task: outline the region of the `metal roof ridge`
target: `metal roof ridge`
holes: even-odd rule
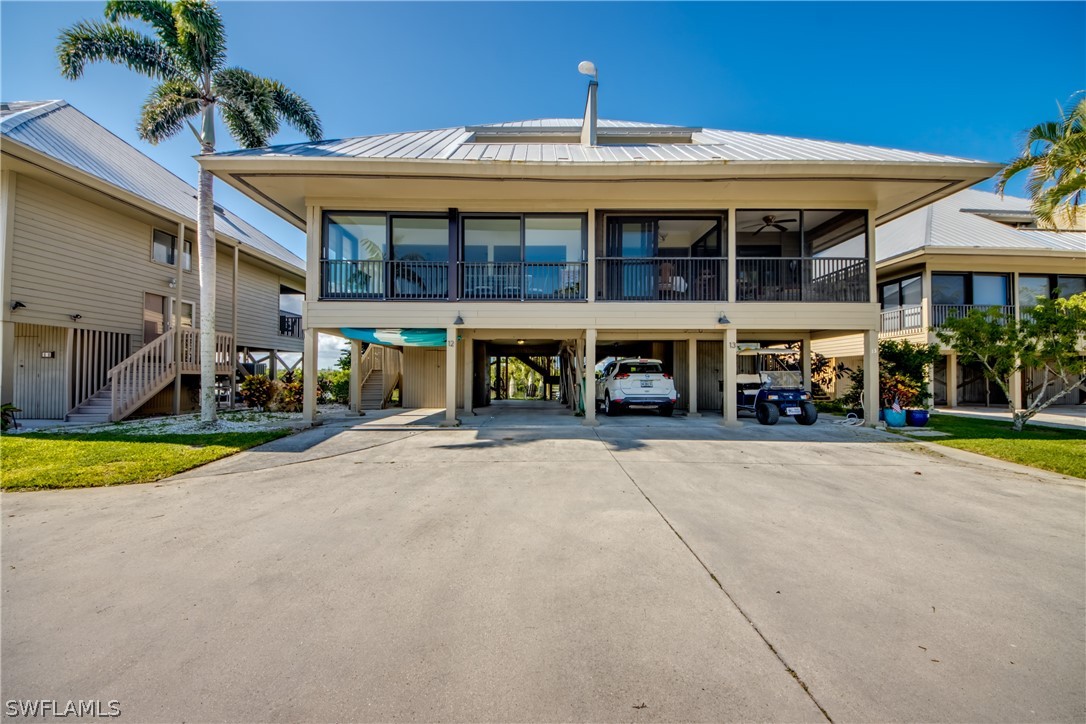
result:
[[[65,99],[56,99],[47,101],[40,101],[40,105],[13,113],[5,118],[0,119],[0,131],[9,132],[36,118],[64,107],[73,107]],[[8,101],[7,103],[30,102],[34,101]]]

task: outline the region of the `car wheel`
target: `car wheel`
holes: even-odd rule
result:
[[[805,402],[802,407],[802,413],[796,417],[797,422],[802,425],[814,425],[818,418],[818,411],[815,405],[810,402]]]
[[[766,425],[774,425],[778,422],[780,414],[777,406],[763,402],[758,405],[756,409],[756,415],[759,423]]]
[[[609,393],[605,393],[604,402],[604,411],[607,416],[617,416],[618,412],[617,406],[612,403]]]
[[[659,408],[659,414],[664,417],[672,417],[674,410],[674,406],[670,404],[664,405]]]

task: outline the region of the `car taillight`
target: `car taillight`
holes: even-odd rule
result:
[[[668,380],[672,379],[672,376],[670,374],[664,373],[662,375],[664,379],[668,379]]]
[[[614,379],[618,380],[625,379],[629,378],[629,374],[625,373],[620,373],[615,375]]]

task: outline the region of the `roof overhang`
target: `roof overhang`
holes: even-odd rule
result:
[[[484,205],[489,202],[538,202],[555,205],[572,202],[594,207],[621,208],[625,205],[652,205],[654,199],[673,197],[685,199],[690,208],[753,204],[758,209],[774,201],[780,209],[803,204],[858,204],[874,210],[876,223],[884,223],[993,176],[1002,166],[984,162],[699,161],[681,162],[635,161],[621,163],[474,161],[469,162],[422,159],[365,159],[338,157],[244,156],[198,156],[202,166],[249,197],[304,230],[307,204],[376,209],[375,203],[397,208]]]
[[[928,258],[942,258],[959,257],[976,259],[978,254],[988,257],[994,257],[1007,260],[1016,259],[1040,259],[1056,261],[1064,259],[1082,262],[1084,257],[1084,251],[1037,248],[992,248],[978,245],[974,247],[937,247],[927,246],[910,250],[876,262],[876,271],[882,273],[924,262]]]
[[[185,224],[190,229],[196,229],[196,220],[178,213],[75,167],[60,161],[12,138],[5,136],[0,143],[0,152],[4,156],[4,168],[53,183],[62,182],[65,191],[97,203],[104,202],[108,206],[151,223]],[[216,240],[268,265],[296,276],[304,277],[304,270],[216,229]]]

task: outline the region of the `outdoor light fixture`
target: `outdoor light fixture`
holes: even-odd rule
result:
[[[10,310],[15,311],[21,308],[26,308],[26,306],[22,301],[13,300],[10,304]]]
[[[69,315],[70,319],[73,321],[77,321],[81,319],[82,315],[77,313]]]
[[[578,65],[578,72],[584,75],[592,77],[594,80],[598,80],[598,72],[596,67],[592,61],[585,60],[580,62]]]
[[[718,319],[718,324],[725,325],[730,323],[729,319],[728,319],[724,313],[721,313]]]
[[[171,288],[176,288],[177,284],[177,280],[176,277],[171,277],[168,282],[168,286]]]
[[[464,321],[461,315],[458,313],[453,323],[455,325],[459,326],[464,324]]]
[[[521,345],[525,344],[525,340],[521,339],[519,339],[516,341],[518,345]]]

